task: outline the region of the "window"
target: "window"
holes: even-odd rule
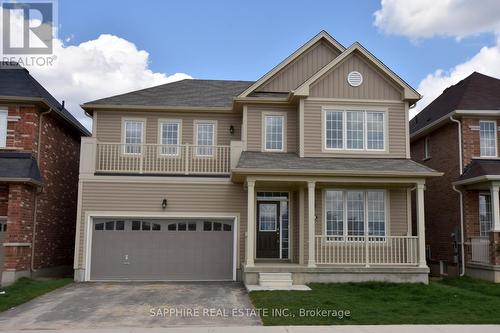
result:
[[[168,155],[170,156],[179,154],[180,135],[181,127],[181,122],[177,120],[166,120],[164,121],[160,121],[159,125],[160,129],[160,141],[161,145],[160,152],[161,155]]]
[[[427,136],[424,140],[424,159],[429,159],[431,157],[430,152],[430,137]]]
[[[263,203],[259,205],[259,231],[276,231],[277,223],[277,204],[265,204]]]
[[[99,231],[104,231],[102,230],[109,231],[115,231],[113,230],[121,231],[125,230],[125,221],[116,221],[112,220],[114,221],[107,221],[103,222],[95,223],[94,230]]]
[[[196,122],[196,156],[213,156],[214,152],[214,148],[213,147],[215,143],[215,122]]]
[[[230,224],[222,223],[218,222],[204,221],[203,224],[203,231],[231,231],[232,229],[232,225]]]
[[[367,141],[367,149],[372,150],[384,150],[384,114],[380,112],[366,112]]]
[[[124,151],[125,154],[141,154],[142,152],[143,137],[144,129],[144,121],[138,120],[125,120],[124,123],[124,144],[125,142]]]
[[[265,136],[265,151],[284,151],[284,116],[272,115],[265,115],[265,130],[264,128]]]
[[[342,236],[344,233],[344,222],[343,218],[344,214],[343,197],[343,191],[326,191],[326,235]]]
[[[480,232],[480,236],[488,236],[488,232],[492,229],[492,221],[491,198],[491,194],[479,194],[479,212]]]
[[[328,150],[384,150],[386,146],[385,141],[385,113],[381,111],[356,111],[330,110],[326,110],[324,116],[324,148]]]
[[[343,112],[329,111],[326,114],[325,127],[326,125],[326,147],[330,149],[343,149]]]
[[[480,157],[497,157],[497,150],[496,125],[496,121],[480,121]]]
[[[368,235],[373,236],[386,236],[385,207],[385,190],[327,190],[325,193],[325,232],[327,236],[333,236],[328,240],[348,240],[352,241],[363,240],[358,237],[365,236],[365,225],[368,225]]]
[[[7,109],[0,109],[0,148],[2,148],[6,147],[7,135],[7,127],[8,117],[8,113]]]
[[[346,139],[347,146],[346,144],[347,149],[363,149],[364,138],[363,119],[363,112],[355,111],[346,112]]]

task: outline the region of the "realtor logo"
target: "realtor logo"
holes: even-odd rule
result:
[[[56,5],[55,1],[48,0],[42,1],[32,0],[25,2],[2,1],[2,49],[4,55],[21,55],[36,54],[41,55],[52,54],[54,33],[56,26],[54,23]]]

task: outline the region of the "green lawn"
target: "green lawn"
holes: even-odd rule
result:
[[[0,312],[7,310],[53,290],[64,286],[72,282],[71,278],[59,279],[33,280],[26,278],[21,278],[13,284],[7,287],[0,287],[0,291],[5,291],[5,294],[0,294]]]
[[[312,291],[262,291],[250,293],[251,300],[257,309],[266,309],[261,316],[265,325],[320,325],[343,324],[500,324],[500,284],[496,284],[468,278],[451,278],[438,281],[431,281],[429,285],[417,284],[366,283],[310,284]],[[301,309],[313,310],[317,309],[350,311],[350,315],[340,319],[332,312],[325,316],[306,314]],[[273,309],[287,309],[280,315],[273,315]]]

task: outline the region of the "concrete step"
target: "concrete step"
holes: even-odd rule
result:
[[[289,288],[293,285],[292,277],[292,273],[259,273],[259,285],[263,287],[282,288]]]

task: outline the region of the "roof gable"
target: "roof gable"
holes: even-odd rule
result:
[[[317,97],[359,99],[396,100],[401,101],[403,89],[392,82],[372,64],[365,60],[362,55],[357,52],[353,52],[346,57],[343,61],[310,85],[310,97]],[[363,80],[362,84],[358,87],[353,87],[348,83],[346,78],[351,71],[356,71],[362,74]]]
[[[356,53],[362,56],[364,60],[383,75],[389,81],[402,88],[403,92],[402,98],[414,102],[418,101],[421,97],[419,93],[397,75],[378,59],[361,45],[360,43],[356,42],[347,49],[340,55],[325,66],[300,86],[292,93],[297,96],[309,96],[311,86],[332,70],[342,64],[344,60],[348,58],[351,54]]]
[[[301,47],[289,56],[240,94],[238,97],[246,97],[255,91],[284,92],[288,92],[303,82],[309,77],[346,49],[325,31],[319,33]]]

